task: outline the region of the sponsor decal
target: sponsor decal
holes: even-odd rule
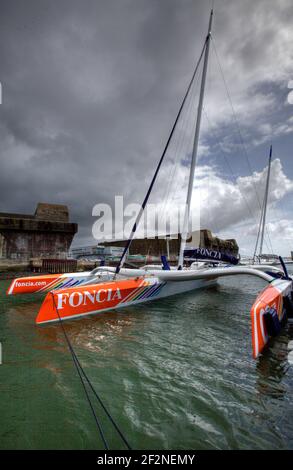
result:
[[[231,264],[238,264],[238,260],[239,259],[234,256],[214,250],[209,249],[205,248],[193,248],[189,249],[185,249],[184,254],[185,257],[187,258],[208,259],[227,262]]]
[[[70,293],[63,293],[57,294],[58,301],[57,302],[57,306],[58,310],[64,309],[64,306],[68,305],[71,307],[76,308],[82,306],[92,305],[99,304],[106,302],[111,302],[117,300],[121,300],[122,296],[119,287],[113,291],[112,289],[103,289],[88,291],[82,291],[84,292],[77,291]]]
[[[209,250],[204,248],[200,248],[196,250],[198,254],[208,257],[221,260],[221,253],[213,250]]]
[[[29,287],[40,286],[44,286],[46,285],[46,281],[18,281],[15,283],[15,287]]]

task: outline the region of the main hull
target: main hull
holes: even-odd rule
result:
[[[58,321],[78,318],[100,313],[111,310],[147,302],[152,300],[159,299],[205,287],[213,286],[217,280],[193,280],[178,282],[165,282],[153,277],[149,278],[139,278],[106,282],[82,287],[56,290],[48,293],[41,307],[36,319],[36,324],[44,324]]]

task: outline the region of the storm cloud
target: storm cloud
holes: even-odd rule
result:
[[[115,194],[125,196],[126,203],[141,201],[167,138],[205,38],[211,2],[192,0],[29,0],[25,2],[1,0],[0,25],[0,80],[2,84],[3,103],[0,107],[0,211],[32,213],[38,201],[68,204],[72,221],[79,223],[80,229],[76,244],[94,243],[91,233],[93,206],[99,202],[113,204]],[[261,174],[267,163],[268,145],[272,140],[281,166],[276,168],[288,184],[283,196],[274,202],[274,218],[279,217],[290,225],[290,195],[293,176],[292,153],[292,107],[288,100],[288,83],[292,78],[293,6],[290,0],[217,0],[215,6],[214,43],[211,52],[202,130],[199,178],[204,181],[212,174],[216,183],[210,185],[210,194],[205,194],[204,202],[229,188],[228,197],[217,199],[221,207],[210,204],[210,216],[203,221],[220,234],[225,233],[225,227],[218,222],[219,209],[225,214],[229,238],[238,233],[239,215],[233,201],[242,178],[249,177],[251,170]],[[217,60],[218,54],[238,121],[236,125]],[[172,160],[170,156],[157,187],[158,198]],[[180,171],[187,172],[188,151],[182,155]],[[250,204],[256,218],[258,213],[251,191]],[[243,213],[248,225],[254,221],[248,211]],[[284,198],[285,209],[278,209],[277,202]],[[185,188],[180,184],[176,186],[181,195]],[[293,233],[293,224],[285,232]]]

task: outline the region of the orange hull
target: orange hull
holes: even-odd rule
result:
[[[27,277],[23,278],[19,278],[12,281],[12,282],[7,290],[7,295],[27,294],[32,293],[41,292],[48,289],[61,278],[61,275],[55,274],[54,275],[32,276]]]
[[[283,298],[292,290],[292,281],[282,280],[275,280],[266,288],[260,293],[251,309],[252,344],[253,356],[255,359],[262,352],[268,342],[270,337],[268,331],[265,319],[267,314],[274,315],[280,323],[282,321],[285,313],[285,310],[283,304]]]
[[[47,294],[42,304],[36,319],[36,323],[39,324],[56,321],[60,318],[65,319],[72,319],[108,310],[119,307],[126,306],[134,302],[143,301],[149,299],[157,294],[165,284],[157,281],[147,280],[140,278],[135,278],[131,279],[105,282],[93,285],[83,286],[75,288],[63,289],[55,290]]]
[[[42,293],[47,291],[80,285],[88,281],[89,277],[89,273],[70,273],[66,274],[54,274],[35,276],[30,276],[19,278],[14,279],[7,290],[7,295],[31,294],[32,293]]]

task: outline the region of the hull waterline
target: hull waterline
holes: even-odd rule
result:
[[[241,275],[251,275],[262,279],[270,284],[258,296],[251,310],[252,340],[253,357],[257,358],[262,352],[269,341],[270,337],[278,334],[287,316],[293,316],[293,282],[290,278],[276,279],[262,270],[241,266],[220,268],[175,270],[141,269],[134,270],[125,268],[121,271],[121,276],[114,280],[113,275],[114,268],[105,268],[97,272],[70,274],[63,275],[41,276],[20,279],[24,284],[18,284],[15,279],[8,290],[8,294],[15,294],[17,289],[29,290],[34,289],[41,293],[49,290],[41,306],[36,319],[36,324],[41,325],[61,321],[75,319],[143,303],[176,295],[215,285],[219,277]],[[61,288],[56,288],[61,278]],[[41,287],[38,282],[45,282]],[[108,275],[112,280],[105,279]],[[29,284],[34,281],[33,285]]]
[[[48,293],[42,304],[36,319],[38,325],[64,320],[70,320],[100,313],[115,309],[131,306],[203,288],[209,287],[216,284],[216,279],[200,280],[191,280],[179,282],[172,282],[162,281],[154,277],[149,278],[138,278],[108,282],[87,286],[82,286],[77,288],[61,289],[53,291]]]

